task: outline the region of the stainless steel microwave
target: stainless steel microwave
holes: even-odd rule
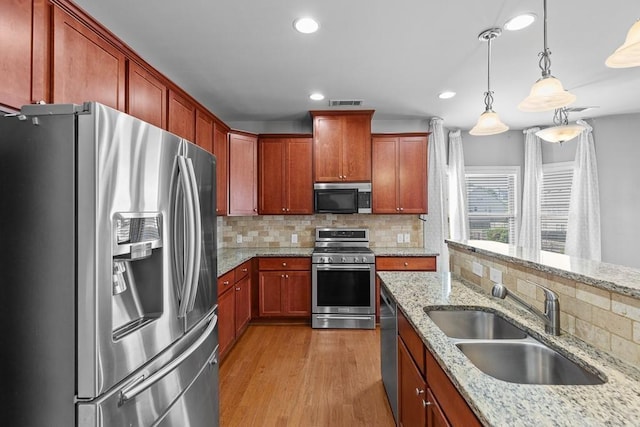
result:
[[[342,213],[346,214],[357,213],[371,213],[371,183],[314,183],[314,211],[317,213]]]

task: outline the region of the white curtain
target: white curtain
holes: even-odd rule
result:
[[[450,236],[452,240],[469,240],[469,228],[467,196],[462,142],[460,129],[449,133],[449,224]]]
[[[441,272],[449,272],[449,266],[447,246],[444,241],[448,236],[445,187],[446,177],[446,148],[443,127],[443,118],[433,118],[430,122],[430,135],[428,147],[428,210],[429,214],[425,216],[424,231],[424,244],[425,248],[440,254],[438,260],[437,270]]]
[[[598,177],[595,147],[592,132],[592,127],[582,120],[578,120],[578,124],[584,126],[585,130],[580,134],[577,146],[569,209],[565,254],[575,257],[600,261],[601,255],[600,211]]]
[[[538,252],[541,248],[541,216],[540,212],[542,179],[542,168],[541,145],[540,138],[534,134],[540,129],[538,127],[524,130],[525,140],[525,148],[524,171],[521,226],[517,245]]]

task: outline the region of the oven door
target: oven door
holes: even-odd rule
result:
[[[312,269],[312,313],[357,314],[375,314],[375,264],[313,264]]]

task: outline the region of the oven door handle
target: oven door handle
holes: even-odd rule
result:
[[[371,270],[375,267],[373,264],[369,265],[357,264],[338,264],[324,265],[326,264],[319,265],[317,264],[313,266],[318,270],[326,270]]]

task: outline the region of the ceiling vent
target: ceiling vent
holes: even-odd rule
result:
[[[363,100],[350,100],[346,99],[348,100],[329,100],[329,106],[332,107],[358,106],[362,106],[363,104]]]

